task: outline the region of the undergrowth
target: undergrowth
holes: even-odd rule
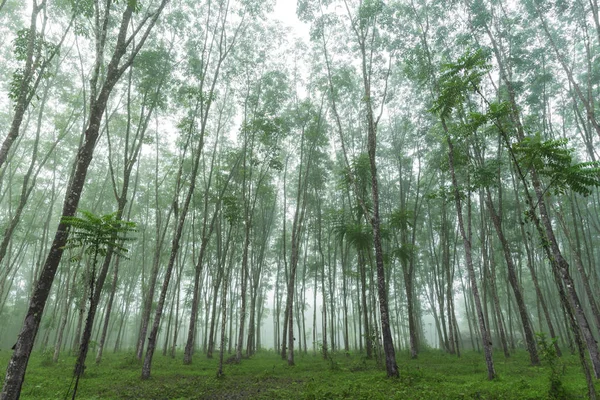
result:
[[[564,364],[560,360],[555,349],[556,338],[548,339],[544,333],[538,333],[536,334],[539,351],[542,359],[549,369],[549,384],[548,395],[550,399],[560,400],[569,398],[565,389],[562,378],[565,372]]]
[[[78,395],[79,399],[283,399],[510,399],[540,399],[561,398],[557,394],[568,394],[568,399],[585,399],[587,391],[585,381],[577,357],[567,355],[556,362],[546,358],[542,367],[530,367],[526,352],[516,353],[506,360],[501,353],[494,354],[498,378],[493,381],[486,380],[486,367],[482,354],[466,352],[461,358],[436,351],[427,351],[420,354],[418,359],[412,361],[407,353],[398,353],[399,379],[387,379],[383,370],[374,359],[367,359],[361,354],[328,352],[328,358],[324,359],[322,353],[295,354],[296,365],[291,367],[274,352],[264,351],[238,364],[224,365],[224,377],[216,379],[217,359],[208,359],[201,353],[195,354],[192,365],[183,365],[181,353],[175,358],[159,356],[154,357],[152,377],[149,381],[141,381],[141,362],[131,353],[106,354],[100,366],[95,364],[93,358],[88,359],[86,372],[81,381]],[[48,354],[33,353],[22,392],[21,399],[64,399],[72,380],[75,357],[62,356],[57,364],[48,362]],[[0,354],[0,364],[7,365],[11,351],[2,350]],[[558,386],[561,392],[552,391]]]

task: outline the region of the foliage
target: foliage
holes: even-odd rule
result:
[[[362,223],[354,222],[346,220],[339,220],[332,228],[335,235],[341,241],[345,240],[351,245],[359,251],[366,251],[371,248],[373,242],[372,229],[369,225]]]
[[[40,366],[43,367],[49,367],[53,365],[54,364],[53,357],[54,349],[52,348],[47,348],[43,350],[42,350],[40,354]]]
[[[600,187],[600,162],[592,162],[574,163],[573,158],[574,149],[567,148],[568,139],[548,140],[543,140],[540,134],[536,133],[515,144],[512,148],[519,157],[520,162],[528,168],[535,168],[539,174],[550,178],[550,187],[555,194],[564,194],[569,189],[584,196],[592,194],[592,187]]]
[[[97,216],[89,211],[79,210],[83,217],[62,217],[61,222],[71,228],[71,233],[66,248],[84,248],[87,255],[95,256],[105,256],[110,248],[118,256],[125,256],[128,251],[122,242],[133,239],[126,236],[127,233],[135,231],[136,224],[134,222],[126,221],[117,218],[117,213],[112,213],[101,216]]]
[[[143,93],[150,95],[152,100],[155,101],[160,108],[166,107],[166,94],[161,90],[161,85],[168,81],[171,73],[172,65],[171,55],[168,50],[162,47],[157,48],[141,51],[137,56],[134,62],[134,70],[139,76],[138,90]]]
[[[223,203],[223,213],[227,221],[232,225],[238,223],[242,218],[242,209],[239,203],[238,197],[231,195],[224,196],[222,201]]]
[[[550,387],[548,393],[550,399],[564,399],[568,398],[562,379],[565,374],[565,366],[560,361],[555,349],[555,344],[558,338],[551,338],[549,341],[544,333],[536,333],[537,343],[542,360],[547,364],[550,369],[549,374]]]
[[[390,216],[390,226],[397,229],[403,230],[407,230],[413,227],[412,221],[413,219],[413,211],[405,209],[399,208],[394,210]]]
[[[398,359],[402,378],[393,381],[384,377],[374,360],[367,360],[359,354],[336,353],[332,356],[338,365],[333,370],[329,361],[322,358],[321,353],[297,355],[297,365],[291,368],[274,352],[262,351],[243,363],[225,365],[223,379],[216,379],[214,375],[219,360],[200,357],[191,365],[182,365],[180,354],[175,357],[156,357],[154,378],[145,382],[139,379],[140,364],[133,353],[107,353],[103,363],[90,365],[82,378],[86,383],[80,388],[79,399],[183,398],[324,399],[328,398],[365,399],[490,399],[516,399],[543,400],[548,398],[547,384],[551,366],[529,367],[526,352],[519,352],[509,359],[496,363],[501,379],[492,382],[485,380],[485,363],[476,352],[467,352],[460,358],[435,351],[422,352],[418,360]],[[34,352],[21,395],[22,399],[63,399],[72,378],[73,356],[63,356],[57,364],[41,365],[44,355]],[[576,356],[566,356],[561,362],[572,367],[564,370],[563,385],[572,398],[585,398],[586,385],[577,368],[578,362]],[[8,352],[0,352],[0,362],[7,362]]]
[[[462,55],[455,63],[447,63],[442,66],[442,74],[439,80],[439,95],[435,100],[431,112],[441,115],[439,116],[445,119],[449,117],[453,109],[459,107],[466,101],[468,93],[477,89],[483,78],[491,68],[487,61],[487,54],[481,49],[477,49],[475,52],[469,51]]]
[[[600,162],[596,161],[577,163],[573,160],[574,149],[567,148],[568,138],[544,140],[538,131],[513,144],[510,150],[516,154],[518,162],[527,169],[535,169],[537,173],[550,179],[549,188],[554,194],[565,194],[569,189],[585,197],[592,194],[592,188],[600,186]],[[443,66],[443,73],[439,81],[440,93],[430,111],[440,115],[443,120],[448,119],[451,115],[452,110],[462,109],[467,101],[469,92],[480,92],[479,86],[484,75],[488,73],[491,67],[488,63],[486,54],[482,49],[474,52],[467,52],[454,63],[448,63]],[[502,130],[506,129],[505,118],[510,112],[510,107],[507,102],[489,103],[487,112],[470,111],[453,130],[464,136],[468,136],[487,124],[493,124]],[[482,185],[490,183],[490,166],[497,167],[494,163],[483,169],[479,169],[480,176],[476,176],[476,182]]]
[[[46,79],[49,75],[46,68],[46,72],[41,68],[46,66],[45,64],[57,54],[60,48],[57,45],[45,40],[41,34],[34,32],[34,36],[32,39],[30,29],[22,29],[15,33],[17,35],[13,42],[15,59],[23,64],[13,72],[13,74],[8,95],[11,100],[16,101],[22,93],[21,90],[25,90],[25,97],[31,96],[33,92],[35,80],[40,72],[43,73],[42,77]],[[32,65],[29,72],[25,72],[25,67],[28,57],[31,57]],[[33,40],[33,54],[28,53],[29,40]]]
[[[126,251],[135,227],[111,214],[102,217],[84,211],[61,222],[71,229],[67,255],[76,263],[59,266],[41,322],[37,341],[49,350],[34,357],[22,397],[64,398],[63,359],[55,368],[50,348],[65,315],[67,337],[72,336],[80,301],[85,306],[84,284],[93,283],[97,258],[113,251],[136,261],[115,269],[115,303],[110,313],[107,298],[101,297],[97,316],[105,314],[113,327],[124,317],[118,345],[130,346],[146,302],[150,313],[157,311],[159,289],[149,282],[165,278],[163,267],[172,254],[175,268],[163,307],[159,342],[188,316],[193,293],[206,300],[227,296],[227,319],[255,313],[257,331],[274,299],[280,309],[290,272],[285,270],[292,210],[299,200],[306,206],[300,224],[297,293],[298,309],[318,318],[318,305],[327,300],[328,332],[341,337],[341,324],[360,322],[365,312],[373,324],[371,342],[380,345],[373,251],[371,161],[367,152],[368,112],[374,118],[385,273],[396,349],[403,351],[407,304],[403,284],[413,290],[415,314],[442,319],[451,313],[450,293],[465,295],[454,311],[462,337],[472,316],[457,235],[446,145],[440,140],[451,134],[454,150],[452,154],[473,248],[479,262],[503,264],[479,189],[488,187],[517,266],[542,259],[541,248],[527,245],[534,234],[522,221],[524,186],[513,180],[516,172],[525,182],[535,169],[546,195],[581,194],[551,204],[560,247],[569,248],[564,258],[594,265],[600,171],[598,160],[597,95],[600,79],[593,11],[582,2],[527,0],[514,2],[470,1],[297,0],[297,17],[310,25],[310,32],[297,32],[265,14],[276,1],[170,2],[135,59],[131,59],[159,1],[125,0],[37,0],[44,6],[35,29],[26,29],[32,2],[0,0],[3,64],[0,86],[7,104],[0,113],[5,138],[14,113],[9,101],[33,100],[0,173],[1,224],[7,240],[6,257],[0,261],[0,339],[10,348],[23,320],[35,280],[50,246],[65,187],[74,168],[79,144],[89,136],[85,129],[96,106],[107,105],[95,127],[100,129],[81,204],[95,210],[111,209],[114,196],[127,202],[126,215],[143,222],[143,244]],[[214,363],[199,357],[196,365],[184,367],[168,359],[157,360],[154,379],[141,384],[138,359],[133,354],[108,356],[106,366],[88,368],[83,398],[242,398],[548,398],[548,372],[552,397],[586,395],[579,368],[560,369],[575,359],[547,361],[541,369],[526,368],[523,354],[497,363],[500,380],[485,383],[481,358],[469,353],[458,361],[420,344],[419,360],[399,360],[401,380],[382,380],[381,366],[357,353],[298,354],[298,366],[290,370],[271,352],[226,368],[224,379],[214,381]],[[125,33],[126,53],[117,65],[130,68],[109,95],[89,86],[98,55],[98,83],[104,83],[119,29],[119,17],[134,11]],[[240,310],[242,228],[252,234],[248,251],[252,296],[257,296],[255,310]],[[504,268],[497,270],[499,313],[518,334]],[[542,324],[532,273],[524,267],[520,274],[532,326]],[[201,243],[198,236],[208,225],[215,214],[215,232],[208,243],[198,292],[190,284]],[[542,297],[551,301],[557,295],[549,274],[540,274]],[[216,287],[216,270],[229,267],[226,294]],[[180,243],[167,250],[179,217],[184,221]],[[186,219],[181,206],[192,181],[196,187]],[[128,191],[118,194],[124,169],[133,173]],[[350,332],[350,347],[363,346],[366,336]],[[55,44],[68,25],[75,33],[66,35],[62,55]],[[11,218],[22,220],[12,235],[5,229]],[[494,276],[483,273],[476,278],[486,289]],[[547,14],[550,32],[543,32],[539,19]],[[106,29],[105,49],[98,48],[103,25]],[[359,294],[361,289],[370,295],[364,309]],[[547,321],[563,321],[560,308]],[[22,215],[16,211],[21,196],[26,202]],[[545,37],[558,43],[558,51],[551,50]],[[112,347],[116,332],[111,332],[105,346]],[[332,340],[328,349],[340,349],[340,341]],[[298,196],[297,188],[307,188],[305,197]],[[198,176],[190,175],[196,158]],[[314,338],[324,330],[315,323]]]

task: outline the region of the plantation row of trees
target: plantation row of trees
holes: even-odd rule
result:
[[[390,377],[399,376],[397,362],[434,346],[458,357],[467,348],[484,352],[489,380],[495,377],[493,348],[501,348],[506,358],[519,349],[528,351],[532,366],[540,363],[535,332],[557,338],[554,350],[578,353],[593,398],[594,380],[600,378],[599,243],[600,167],[598,163],[600,63],[600,21],[597,1],[485,0],[297,0],[297,18],[310,27],[310,38],[299,37],[272,17],[274,2],[257,0],[84,0],[5,0],[0,3],[0,36],[10,38],[1,45],[0,206],[0,346],[14,350],[3,385],[2,399],[18,398],[31,351],[41,349],[56,362],[65,351],[79,355],[73,374],[79,379],[91,357],[100,364],[103,352],[132,349],[143,363],[142,378],[150,378],[155,351],[174,357],[182,350],[185,365],[197,357],[219,357],[219,376],[226,356],[237,362],[263,348],[273,348],[293,365],[295,352],[357,352],[380,360]]]

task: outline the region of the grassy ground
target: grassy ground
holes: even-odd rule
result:
[[[140,380],[141,365],[131,353],[107,354],[101,365],[95,365],[91,357],[86,372],[79,385],[78,399],[236,399],[259,398],[292,399],[327,399],[336,398],[359,399],[548,399],[550,369],[546,367],[529,367],[526,353],[517,354],[507,360],[500,354],[495,355],[498,378],[491,382],[486,380],[486,370],[483,355],[468,352],[459,359],[442,353],[430,351],[421,354],[417,360],[410,360],[403,354],[399,355],[398,363],[401,374],[400,379],[387,379],[383,370],[373,360],[366,360],[359,355],[336,354],[329,361],[313,354],[297,355],[295,367],[290,367],[274,353],[262,352],[249,359],[242,360],[241,364],[227,364],[224,377],[216,379],[217,360],[207,360],[201,353],[196,356],[192,365],[184,366],[180,357],[173,359],[157,354],[154,359],[152,379],[145,381]],[[51,355],[37,354],[32,355],[22,393],[21,399],[65,399],[72,381],[72,371],[75,361],[74,357],[63,357],[58,364],[52,364]],[[576,357],[568,356],[560,360],[566,399],[585,399],[587,391],[581,368]],[[0,352],[0,365],[6,366],[11,352],[4,350]],[[0,381],[5,377],[2,371]]]

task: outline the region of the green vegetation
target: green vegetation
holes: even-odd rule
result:
[[[300,399],[326,399],[337,398],[362,399],[551,399],[549,376],[555,376],[548,362],[541,367],[529,367],[527,353],[519,352],[504,360],[499,353],[495,356],[498,379],[491,381],[486,380],[486,365],[480,354],[473,352],[466,353],[460,358],[436,351],[423,351],[417,360],[399,359],[400,379],[387,379],[375,361],[366,359],[357,354],[334,353],[327,361],[319,355],[297,354],[295,367],[291,367],[274,352],[263,351],[239,364],[225,364],[223,378],[216,378],[217,359],[209,360],[202,356],[195,357],[192,365],[181,365],[181,353],[175,358],[156,356],[153,378],[145,382],[140,379],[141,365],[133,353],[107,354],[101,365],[89,365],[80,383],[78,399],[158,399],[219,398],[236,399],[259,398]],[[21,399],[63,399],[73,381],[72,367],[76,357],[65,356],[55,365],[48,364],[43,353],[36,352],[32,355],[21,395]],[[563,399],[586,399],[587,388],[577,357],[568,355],[560,359]],[[7,363],[10,352],[1,351],[0,362]]]
[[[28,398],[397,398],[600,399],[596,391],[600,375],[600,0],[0,0],[0,221],[0,326],[1,400]]]
[[[542,332],[537,334],[539,348],[544,361],[549,367],[550,372],[549,375],[550,386],[548,394],[551,399],[557,399],[568,398],[568,395],[564,388],[562,379],[565,371],[564,366],[558,357],[554,346],[556,339],[554,338],[550,340]]]

